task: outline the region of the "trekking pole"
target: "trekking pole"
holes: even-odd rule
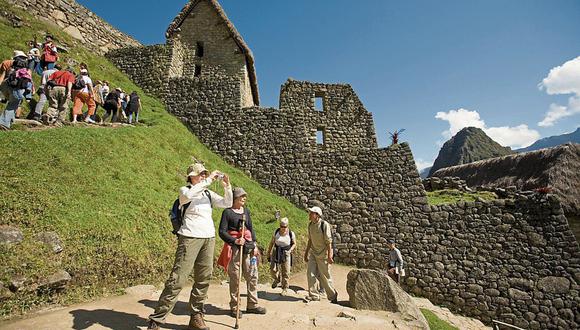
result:
[[[243,257],[243,245],[239,247],[239,263],[238,276],[237,297],[236,318],[236,322],[234,327],[235,329],[239,329],[239,325],[240,305],[240,290],[243,267],[242,265]],[[241,233],[240,237],[243,238],[245,237],[245,210],[243,215],[242,213],[242,225],[240,233]]]

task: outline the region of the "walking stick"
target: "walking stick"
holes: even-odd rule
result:
[[[237,293],[237,297],[236,318],[236,322],[234,327],[235,329],[239,329],[239,325],[240,305],[240,290],[241,280],[243,269],[242,263],[243,259],[243,245],[239,247],[239,266]],[[244,238],[245,236],[245,209],[241,220],[242,221],[241,236],[239,237]]]

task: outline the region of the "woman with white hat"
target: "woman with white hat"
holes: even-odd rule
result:
[[[270,261],[270,271],[273,279],[272,288],[276,288],[279,283],[281,283],[282,289],[281,295],[286,295],[290,284],[288,282],[291,270],[292,262],[292,253],[296,247],[296,236],[289,228],[289,219],[285,217],[280,220],[279,228],[275,230],[275,231],[267,251],[268,258]],[[275,248],[273,255],[272,252],[272,248]]]

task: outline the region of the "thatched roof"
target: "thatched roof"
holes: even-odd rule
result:
[[[223,21],[231,36],[238,46],[240,50],[245,56],[250,82],[254,104],[259,106],[259,94],[256,71],[255,70],[255,63],[253,55],[250,49],[232,23],[228,18],[225,12],[217,0],[190,0],[183,8],[181,11],[170,24],[166,32],[166,38],[172,38],[175,32],[179,31],[180,27],[188,16],[200,2],[205,1],[215,10],[217,14]]]
[[[580,214],[580,144],[569,143],[560,146],[484,160],[472,163],[444,168],[435,172],[432,176],[441,177],[458,177],[466,181],[469,186],[507,187],[514,186],[521,190],[531,190],[542,187],[551,187],[559,198],[567,214]]]

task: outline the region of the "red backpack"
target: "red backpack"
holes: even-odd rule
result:
[[[57,52],[52,49],[53,45],[51,44],[45,44],[44,47],[43,51],[44,51],[42,56],[44,61],[50,63],[56,62],[58,60],[58,56]]]

